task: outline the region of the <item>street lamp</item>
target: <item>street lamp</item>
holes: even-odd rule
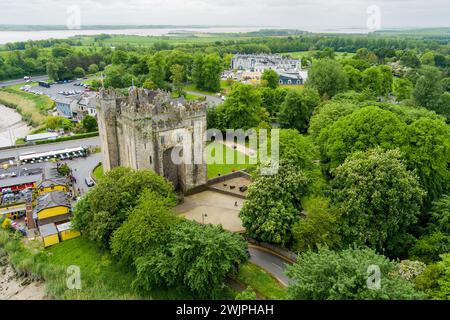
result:
[[[204,224],[204,220],[206,216],[207,218],[207,214],[206,213],[202,213],[202,224]]]

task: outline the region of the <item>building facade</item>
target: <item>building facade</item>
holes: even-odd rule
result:
[[[254,72],[263,72],[268,69],[271,69],[277,71],[290,73],[289,72],[299,71],[301,68],[301,64],[300,60],[286,58],[278,55],[264,54],[237,54],[232,58],[231,65],[232,69],[237,70],[244,70]]]
[[[306,70],[302,70],[300,60],[287,58],[278,55],[262,54],[237,54],[232,58],[231,65],[231,70],[224,72],[223,78],[231,78],[241,82],[248,83],[259,82],[264,71],[269,69],[275,71],[279,76],[279,83],[286,85],[302,85],[306,82],[308,74]]]
[[[97,99],[97,112],[99,131],[103,156],[103,167],[105,172],[119,166],[128,167],[136,170],[143,169],[151,169],[171,182],[174,186],[175,190],[183,192],[206,183],[207,179],[205,155],[204,151],[206,142],[206,103],[190,102],[171,98],[169,93],[159,90],[155,91],[151,90],[131,88],[128,96],[123,96],[110,89],[101,89]]]

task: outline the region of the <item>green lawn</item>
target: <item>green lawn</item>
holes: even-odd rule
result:
[[[237,276],[237,280],[247,286],[250,286],[256,291],[266,298],[270,300],[280,300],[287,299],[287,293],[286,288],[282,286],[279,282],[270,275],[259,267],[251,263],[246,263],[240,267],[239,272]]]
[[[94,179],[97,181],[104,175],[103,169],[102,165],[98,165],[100,166],[95,167],[95,169],[94,169],[92,174]]]
[[[206,147],[207,155],[207,175],[209,179],[216,177],[219,175],[223,175],[231,172],[248,168],[252,166],[249,162],[249,157],[245,154],[245,163],[239,163],[237,158],[238,154],[242,155],[241,153],[216,142],[212,142]],[[213,163],[215,158],[215,153],[221,147],[223,151],[223,163]],[[231,163],[226,163],[226,151],[234,153],[234,157]],[[212,149],[215,148],[215,150]]]
[[[199,89],[195,86],[196,85],[191,83],[183,86],[183,89],[186,90],[203,94],[208,95],[213,95],[213,96],[217,94],[217,92],[206,91],[204,90]]]
[[[245,164],[237,164],[237,156],[239,152],[223,145],[219,145],[218,143],[210,143],[207,147],[207,175],[209,179],[216,177],[220,174],[223,175],[231,172],[248,168],[252,166],[249,162],[249,157],[245,156]],[[213,163],[209,163],[214,161],[215,152],[211,149],[214,147],[223,148],[223,164]],[[93,171],[93,178],[98,181],[98,179],[102,177],[104,173],[101,165],[96,167]],[[234,152],[234,163],[226,163],[226,150],[229,150],[229,152]]]
[[[95,43],[107,46],[117,46],[126,45],[146,47],[156,44],[165,44],[173,46],[190,44],[213,43],[216,41],[220,41],[242,39],[251,39],[254,37],[234,34],[216,34],[198,33],[194,32],[179,34],[172,34],[169,36],[149,36],[127,35],[110,35],[110,37],[100,40],[94,41],[96,36],[81,36],[73,38],[80,40],[83,46],[90,46]]]
[[[281,55],[288,55],[296,59],[300,59],[304,57],[314,56],[314,55],[316,51],[315,50],[311,50],[311,51],[288,52],[278,53]],[[345,52],[335,52],[335,57],[338,59],[340,59],[348,57],[352,57],[354,54],[355,53]],[[314,57],[313,60],[315,59]]]

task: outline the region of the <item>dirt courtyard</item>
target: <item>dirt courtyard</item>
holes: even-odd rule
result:
[[[204,221],[205,224],[220,224],[227,230],[234,232],[242,232],[245,230],[238,215],[240,210],[242,207],[244,199],[230,195],[223,194],[218,192],[208,190],[196,194],[185,197],[184,203],[177,206],[174,209],[176,213],[188,219],[202,223],[202,214],[206,214]]]

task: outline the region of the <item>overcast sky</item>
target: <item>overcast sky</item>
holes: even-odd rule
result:
[[[354,27],[365,28],[369,15],[366,9],[372,5],[376,5],[380,8],[381,28],[396,27],[423,27],[450,26],[450,0],[444,0],[77,0],[0,0],[0,24],[58,24],[67,25],[67,7],[75,5],[79,5],[81,13],[81,23],[85,25],[98,24],[144,24],[149,25],[160,24],[183,25],[189,24],[204,25],[236,25],[289,27],[309,30],[317,28],[348,27]]]

